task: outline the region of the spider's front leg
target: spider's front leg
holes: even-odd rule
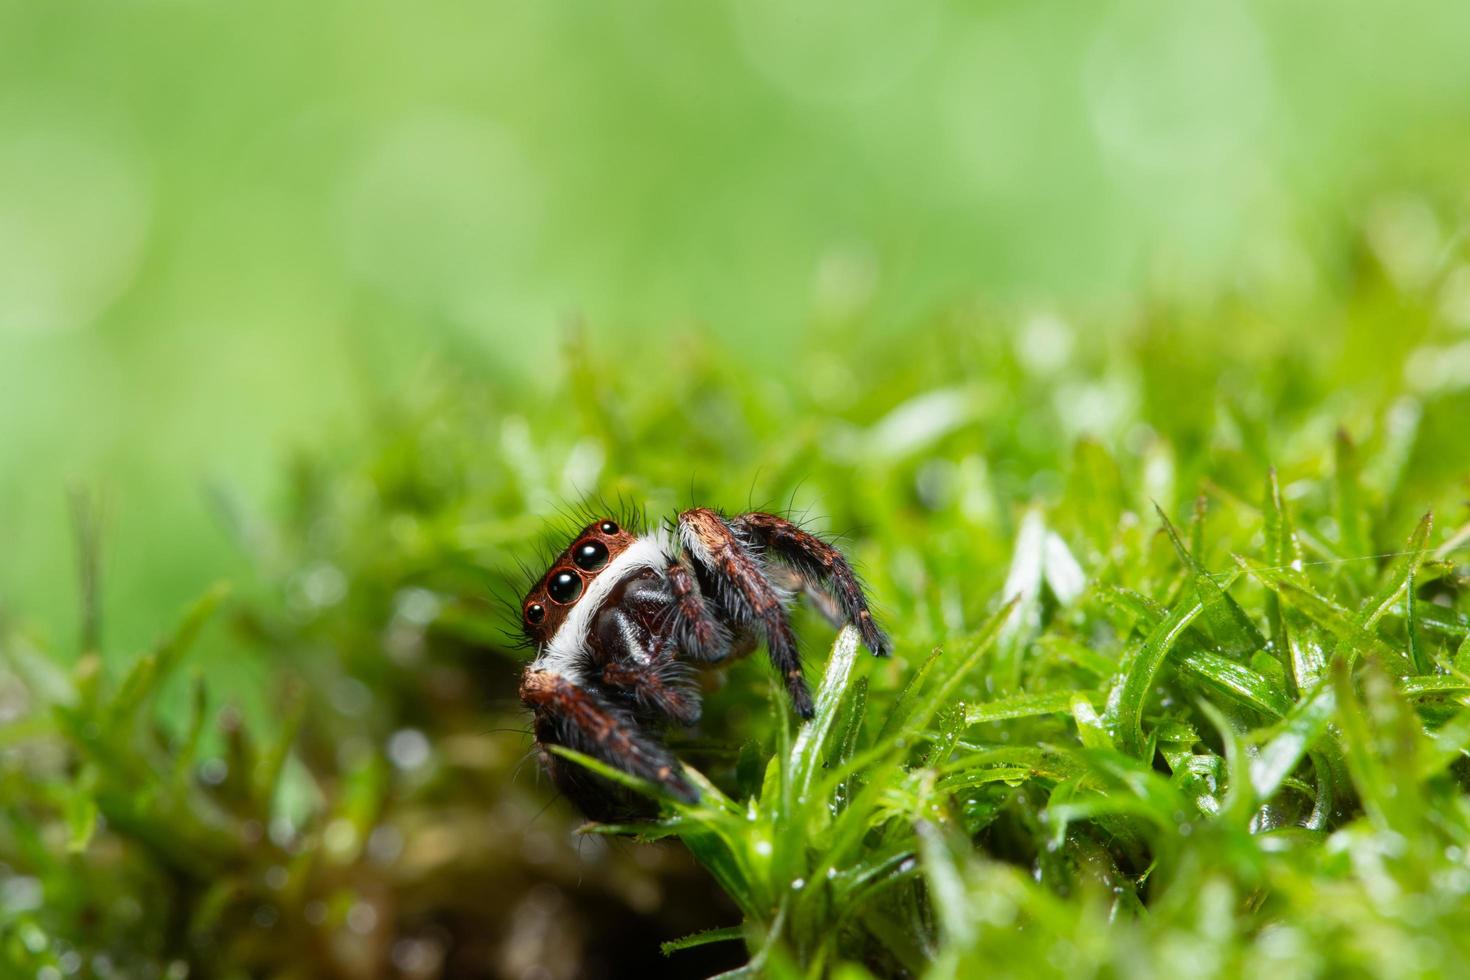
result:
[[[768,513],[752,512],[732,518],[729,525],[748,540],[759,545],[768,558],[775,558],[787,564],[807,583],[823,590],[835,600],[844,618],[858,628],[865,646],[876,656],[887,656],[890,651],[890,640],[873,619],[862,585],[840,550],[788,520]]]
[[[782,593],[767,577],[758,558],[745,547],[729,524],[718,514],[706,508],[694,508],[679,515],[677,526],[682,543],[719,603],[737,623],[756,625],[765,636],[771,661],[783,679],[795,711],[802,718],[812,718],[814,711],[811,694],[802,672],[796,641],[785,611]]]
[[[600,693],[551,671],[527,670],[520,689],[521,700],[533,709],[537,741],[544,745],[561,745],[596,759],[629,774],[660,785],[675,796],[690,802],[698,799],[698,792],[684,777],[679,763],[663,745],[645,733],[631,712],[620,707]],[[546,753],[546,767],[559,789],[593,819],[608,821],[649,814],[650,803],[574,763]]]

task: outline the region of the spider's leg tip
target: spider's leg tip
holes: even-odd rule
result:
[[[681,774],[675,774],[665,784],[668,791],[679,800],[687,804],[697,803],[701,797],[700,791]]]
[[[862,638],[864,646],[875,656],[881,658],[886,658],[892,655],[892,642],[890,637],[885,633],[875,628],[862,630]]]
[[[792,693],[793,709],[802,720],[811,720],[815,714],[814,705],[809,694],[804,691]]]

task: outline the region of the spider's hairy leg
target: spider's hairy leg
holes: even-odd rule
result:
[[[701,718],[701,704],[699,696],[682,672],[685,668],[668,656],[662,663],[650,664],[626,659],[608,663],[602,670],[601,679],[607,686],[631,692],[643,708],[671,718],[684,725],[695,725]]]
[[[551,671],[527,670],[520,689],[521,698],[535,713],[538,739],[544,743],[561,744],[635,776],[661,785],[672,794],[689,802],[698,799],[698,792],[684,777],[679,763],[666,748],[640,728],[631,714],[599,694]],[[547,764],[558,785],[591,815],[598,818],[597,810],[608,811],[605,802],[594,792],[583,792],[590,777],[562,759],[551,757]]]
[[[667,567],[666,576],[674,601],[673,612],[675,632],[681,649],[694,659],[711,662],[722,660],[728,655],[731,641],[730,634],[709,607],[692,572],[684,560],[676,558]]]
[[[691,559],[709,579],[720,584],[722,600],[729,611],[739,619],[757,624],[764,634],[771,660],[782,677],[796,713],[804,719],[811,718],[814,712],[811,694],[803,675],[795,638],[785,612],[781,594],[765,575],[759,560],[752,555],[721,516],[707,508],[694,508],[679,514],[677,525],[681,539]]]
[[[836,601],[846,620],[857,627],[866,647],[876,656],[887,656],[891,651],[890,641],[874,620],[861,584],[842,552],[837,548],[786,519],[765,512],[751,512],[733,518],[729,523],[736,531],[763,548],[767,555],[786,563],[808,582],[826,590]]]

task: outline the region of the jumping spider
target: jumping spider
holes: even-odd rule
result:
[[[717,663],[750,653],[763,638],[797,715],[810,719],[814,710],[786,610],[797,592],[805,592],[833,624],[853,623],[870,652],[886,656],[890,643],[873,618],[859,580],[840,550],[783,518],[759,511],[728,518],[708,508],[684,510],[669,526],[640,534],[606,517],[586,525],[529,592],[521,606],[522,628],[537,654],[524,673],[519,696],[534,713],[535,736],[554,784],[589,817],[604,821],[648,814],[652,805],[615,784],[544,750],[560,744],[664,788],[690,802],[699,796],[658,734],[671,723],[694,725],[702,711],[692,665]]]

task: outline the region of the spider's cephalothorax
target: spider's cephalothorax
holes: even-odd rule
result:
[[[658,735],[669,723],[692,724],[700,717],[700,699],[692,677],[692,665],[719,662],[749,652],[763,638],[798,715],[808,719],[814,710],[786,610],[795,593],[805,592],[834,624],[852,623],[871,652],[885,656],[889,642],[872,617],[861,585],[840,550],[785,519],[759,511],[728,518],[710,509],[696,508],[681,513],[670,528],[639,534],[608,518],[587,524],[532,588],[521,606],[522,627],[538,653],[523,675],[520,697],[535,713],[535,734],[554,782],[590,817],[607,820],[646,813],[650,805],[610,782],[544,751],[547,745],[563,745],[692,800],[697,794]]]

